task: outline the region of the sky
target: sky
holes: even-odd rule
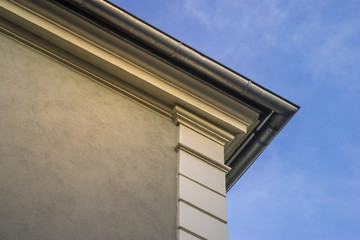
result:
[[[240,73],[276,93],[301,106],[300,110],[257,160],[228,193],[228,211],[230,240],[248,240],[269,239],[273,240],[322,239],[330,240],[335,239],[360,240],[360,59],[360,0],[263,0],[160,0],[112,0],[116,4],[176,38]]]

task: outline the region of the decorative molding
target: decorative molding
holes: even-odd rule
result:
[[[188,177],[179,174],[179,200],[186,202],[196,208],[206,213],[212,217],[218,219],[226,224],[227,222],[226,196],[224,196],[200,184]]]
[[[178,154],[178,171],[179,175],[186,177],[199,184],[223,196],[226,196],[226,190],[225,185],[226,183],[225,179],[226,173],[213,165],[209,164],[210,163],[204,161],[189,153],[179,149]]]
[[[200,236],[195,233],[192,232],[182,227],[178,227],[179,233],[179,240],[207,240],[207,239]]]
[[[207,163],[213,166],[226,173],[228,173],[231,169],[230,167],[215,160],[205,156],[189,146],[186,146],[179,143],[176,147],[176,149],[177,151],[182,150]]]
[[[141,90],[134,87],[123,81],[119,81],[119,79],[84,61],[68,53],[46,41],[19,27],[5,20],[0,17],[0,32],[17,41],[54,60],[69,67],[82,74],[94,80],[104,86],[121,94],[130,99],[167,118],[172,119],[172,108],[166,104]]]
[[[211,139],[225,147],[226,156],[231,155],[233,147],[238,145],[257,122],[258,113],[237,100],[227,95],[179,68],[136,46],[112,32],[106,31],[74,14],[63,9],[49,1],[40,4],[36,1],[5,1],[0,1],[1,25],[1,31],[10,36],[46,55],[84,74],[106,86],[140,103],[167,118],[172,118],[176,124],[180,123]]]
[[[188,179],[197,184],[217,194],[226,198],[226,194],[220,192],[215,190],[216,189],[211,188],[208,186],[188,176],[183,173],[179,172],[178,175]]]
[[[172,111],[174,123],[177,125],[181,123],[182,124],[193,130],[214,141],[224,146],[231,142],[234,138],[234,135],[229,132],[218,127],[190,112],[179,106],[175,106]]]
[[[227,224],[227,221],[226,221],[211,213],[207,211],[202,208],[195,205],[185,199],[181,198],[179,198],[178,201],[184,203],[189,206],[204,214],[209,216],[210,217],[215,219],[224,224]]]
[[[223,222],[197,209],[183,201],[179,201],[179,225],[178,229],[185,229],[190,232],[194,235],[200,236],[206,239],[223,240],[228,239],[228,230],[227,225]]]

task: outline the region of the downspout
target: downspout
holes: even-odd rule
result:
[[[273,113],[263,126],[251,136],[253,136],[247,144],[243,146],[241,151],[235,151],[237,155],[232,157],[233,161],[230,163],[231,171],[227,175],[226,183],[228,191],[261,153],[298,110],[298,106],[280,97],[261,86],[204,55],[154,27],[107,1],[99,0],[65,0],[68,2],[100,19],[108,24],[140,41],[182,64],[183,64],[212,79],[223,86],[264,107],[270,110]]]

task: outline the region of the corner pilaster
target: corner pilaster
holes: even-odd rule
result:
[[[178,240],[205,239],[223,240],[228,238],[226,196],[225,177],[230,168],[224,164],[224,148],[234,137],[232,134],[184,109],[176,105],[173,112],[174,120],[178,127],[178,142],[177,146],[178,158]]]

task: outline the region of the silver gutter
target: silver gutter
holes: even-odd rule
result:
[[[254,131],[247,140],[245,145],[240,146],[239,151],[235,151],[235,155],[231,157],[232,161],[228,163],[232,170],[227,174],[226,181],[228,191],[251,165],[271,141],[281,130],[299,109],[298,106],[279,96],[241,75],[226,67],[159,30],[108,1],[102,0],[66,0],[67,2],[88,13],[93,17],[98,19],[127,34],[151,48],[203,75],[209,78],[226,89],[233,91],[252,102],[269,110],[272,113],[261,123],[262,127]]]

